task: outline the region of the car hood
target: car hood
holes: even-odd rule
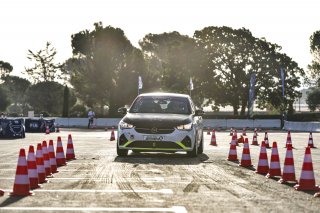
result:
[[[171,114],[150,113],[128,113],[123,119],[124,122],[129,123],[135,126],[135,127],[146,128],[156,127],[159,128],[170,128],[175,127],[179,125],[187,124],[192,122],[192,115]]]

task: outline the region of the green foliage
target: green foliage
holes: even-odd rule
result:
[[[41,113],[39,112],[44,111],[48,112],[48,114],[57,116],[58,115],[60,116],[62,111],[63,103],[63,94],[64,88],[61,84],[54,82],[41,82],[34,85],[30,86],[27,92],[27,99],[29,104],[35,111],[35,113]],[[70,94],[69,102],[69,106],[73,106],[76,102],[76,97],[72,94]]]
[[[309,92],[307,96],[306,103],[307,103],[310,110],[312,111],[316,111],[318,109],[320,112],[320,88],[314,88],[310,93]]]
[[[310,38],[310,50],[313,57],[313,59],[310,65],[308,65],[308,66],[310,77],[305,79],[305,81],[311,85],[318,85],[316,86],[320,87],[320,31],[317,31],[313,33],[313,34]]]
[[[5,111],[6,109],[10,104],[10,99],[9,99],[7,91],[1,86],[3,85],[0,85],[0,101],[1,99],[0,104],[0,111]]]
[[[25,105],[25,93],[31,84],[28,80],[15,76],[7,76],[3,78],[4,82],[3,85],[9,92],[10,90],[10,99],[12,103],[16,105],[20,104],[21,105]]]
[[[65,77],[62,67],[59,63],[55,63],[54,60],[57,53],[56,49],[53,47],[51,47],[51,43],[47,41],[45,48],[35,52],[28,50],[28,54],[27,58],[35,63],[34,67],[30,68],[28,68],[25,70],[27,74],[31,77],[32,81],[36,83],[41,82],[45,82],[57,80],[62,79],[66,78]]]
[[[234,29],[227,27],[207,27],[202,30],[195,32],[194,37],[198,46],[204,51],[202,67],[204,73],[200,75],[200,81],[202,86],[202,90],[208,100],[213,100],[216,106],[232,105],[236,116],[240,107],[241,109],[241,115],[245,115],[245,110],[247,106],[250,77],[252,73],[256,73],[256,84],[255,89],[256,95],[259,100],[260,107],[264,107],[269,103],[277,108],[282,103],[285,109],[299,93],[295,91],[300,84],[299,77],[303,72],[292,59],[283,54],[277,52],[281,50],[279,46],[268,42],[264,39],[255,38],[249,30],[243,28],[239,29]],[[274,94],[281,93],[281,82],[278,77],[280,68],[286,69],[287,73],[286,96],[285,100],[274,99]]]
[[[71,83],[75,90],[77,95],[83,103],[90,107],[97,107],[102,111],[105,105],[109,105],[109,111],[111,115],[117,113],[117,108],[131,102],[137,94],[137,83],[139,75],[143,76],[145,69],[144,61],[140,50],[134,48],[121,29],[108,26],[103,28],[102,23],[96,23],[93,31],[89,32],[88,30],[82,31],[76,34],[72,35],[72,46],[74,57],[66,61],[65,68],[71,76]]]
[[[73,117],[87,117],[87,111],[84,105],[76,104],[78,105],[74,105],[70,110],[70,116]]]
[[[200,91],[198,88],[198,82],[197,77],[200,73],[199,64],[201,58],[194,39],[184,35],[179,34],[178,32],[174,31],[174,32],[159,34],[147,34],[139,43],[144,55],[148,68],[147,76],[150,81],[149,87],[153,90],[157,90],[189,94],[189,81],[191,77],[195,86],[193,93],[193,97],[197,97],[195,100],[197,105],[201,105],[203,101],[203,97],[200,96]]]
[[[64,88],[63,98],[64,96],[63,101],[63,106],[62,117],[68,117],[69,115],[69,89],[66,85]]]
[[[3,78],[7,76],[12,72],[13,68],[11,64],[7,62],[1,61],[0,62],[0,78]]]

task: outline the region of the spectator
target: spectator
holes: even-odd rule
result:
[[[88,113],[88,118],[89,120],[88,125],[88,129],[93,125],[93,121],[95,116],[95,113],[90,109]]]

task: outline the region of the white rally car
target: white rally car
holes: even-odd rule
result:
[[[203,129],[202,116],[204,112],[201,110],[195,110],[195,107],[189,95],[185,95],[172,93],[146,93],[138,96],[134,101],[129,110],[123,107],[118,110],[120,112],[124,115],[118,126],[117,153],[120,156],[125,156],[128,154],[128,150],[132,150],[134,152],[148,152],[152,151],[161,152],[175,152],[182,151],[186,152],[189,156],[194,157],[203,152]]]

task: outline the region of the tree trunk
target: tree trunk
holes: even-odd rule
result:
[[[245,116],[245,112],[247,107],[247,102],[248,104],[247,100],[243,99],[242,102],[241,106],[241,110],[240,114],[241,116]]]
[[[233,108],[233,115],[238,115],[238,111],[239,107],[238,105],[234,105]]]

